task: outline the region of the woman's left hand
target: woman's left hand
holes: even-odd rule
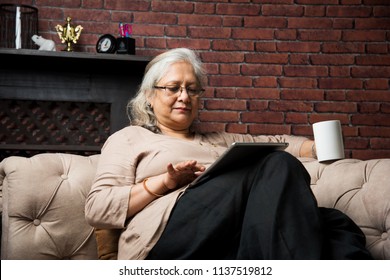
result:
[[[186,185],[193,181],[197,177],[205,170],[204,166],[199,164],[194,160],[187,161],[181,162],[175,165],[171,164],[168,164],[167,169],[166,177],[164,179],[164,183],[167,188],[172,189]]]
[[[299,156],[300,157],[306,157],[313,158],[317,158],[316,152],[316,148],[315,143],[313,140],[306,140],[302,145],[300,149]]]

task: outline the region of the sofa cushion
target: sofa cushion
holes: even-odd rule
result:
[[[64,154],[40,154],[30,158],[10,157],[2,161],[0,171],[2,183],[3,201],[2,242],[2,259],[97,259],[96,241],[93,228],[86,223],[84,213],[85,199],[90,189],[96,168],[97,156],[86,157]]]
[[[96,238],[98,249],[97,247],[98,253],[98,258],[101,260],[116,260],[118,255],[118,246],[120,235],[122,231],[121,229],[95,229]]]

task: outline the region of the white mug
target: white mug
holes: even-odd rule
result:
[[[327,121],[318,122],[313,124],[313,131],[316,148],[317,156],[319,162],[334,160],[343,159],[345,156],[341,125],[339,120],[331,120]]]

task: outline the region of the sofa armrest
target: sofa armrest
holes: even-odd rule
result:
[[[370,160],[344,159],[328,164],[324,164],[308,159],[300,159],[311,176],[311,187],[316,198],[319,206],[338,209],[348,215],[362,230],[366,237],[366,246],[369,250],[375,259],[390,259],[390,159],[376,159]]]
[[[3,259],[97,259],[97,246],[93,228],[86,223],[84,213],[85,199],[89,192],[96,169],[98,156],[85,157],[67,154],[40,154],[30,158],[16,157],[10,157],[3,160],[0,164],[0,179],[3,197],[2,230],[2,239],[1,254]]]

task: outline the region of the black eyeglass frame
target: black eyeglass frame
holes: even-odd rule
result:
[[[196,89],[196,90],[185,87],[179,86],[181,87],[173,86],[154,86],[155,89],[160,89],[165,91],[166,93],[167,91],[173,95],[177,94],[179,91],[180,93],[184,90],[182,89],[185,89],[188,95],[191,96],[195,97],[199,97],[203,95],[205,91],[206,90],[202,88],[200,89]],[[175,91],[176,87],[178,89]],[[194,92],[195,90],[196,92],[196,93]]]

